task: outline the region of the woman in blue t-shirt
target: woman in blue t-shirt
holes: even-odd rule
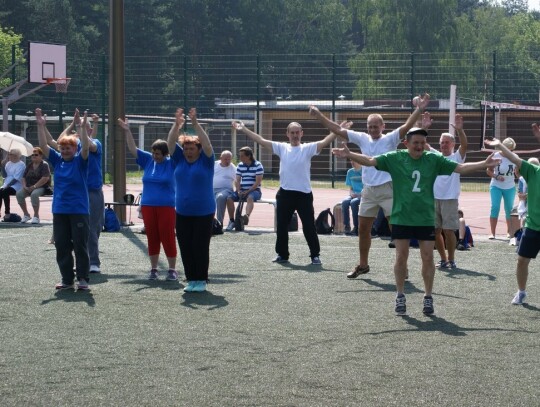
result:
[[[179,278],[176,269],[176,262],[177,252],[175,240],[175,218],[174,201],[175,195],[174,170],[177,163],[169,157],[169,150],[167,142],[159,139],[154,142],[151,147],[152,153],[137,148],[127,120],[118,119],[118,123],[124,130],[128,150],[136,159],[137,164],[143,169],[142,183],[143,187],[141,202],[141,210],[148,243],[148,252],[151,264],[151,269],[148,276],[150,280],[158,280],[158,263],[161,244],[167,257],[169,269],[166,279],[170,281],[175,281]]]
[[[179,137],[179,133],[184,123],[183,109],[176,109],[176,120],[169,134],[168,141],[169,149],[173,152],[172,159],[178,163],[174,173],[176,184],[176,233],[186,276],[188,282],[184,290],[188,292],[200,292],[205,291],[208,278],[210,240],[212,235],[212,225],[216,206],[213,191],[214,159],[213,149],[208,136],[197,120],[196,109],[192,108],[189,112],[191,123],[197,133],[197,137],[183,135]],[[178,139],[181,145],[177,144]]]
[[[52,207],[53,219],[53,234],[57,253],[56,258],[61,273],[62,281],[56,285],[56,289],[64,289],[73,288],[75,280],[73,251],[75,255],[75,268],[79,290],[89,290],[89,271],[90,267],[88,249],[89,219],[89,202],[87,184],[89,141],[86,128],[88,114],[84,114],[81,124],[76,126],[81,145],[79,152],[77,136],[69,135],[63,135],[57,140],[58,152],[47,145],[47,136],[46,119],[39,107],[35,112],[38,129],[38,140],[44,156],[54,169],[54,191]],[[76,111],[76,121],[78,122],[78,111]]]

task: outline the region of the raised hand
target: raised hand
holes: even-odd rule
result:
[[[317,116],[321,114],[318,108],[314,105],[310,105],[309,108],[309,114],[313,116]]]
[[[494,154],[495,153],[493,153],[489,155],[485,161],[487,167],[490,168],[496,167],[496,166],[500,164],[501,160],[502,159],[497,159],[493,158]]]
[[[430,112],[427,112],[427,111],[422,114],[421,122],[421,126],[420,127],[427,130],[428,129],[430,128],[433,122]]]
[[[74,115],[73,118],[73,123],[76,125],[80,125],[81,123],[80,113],[78,109],[75,109]]]
[[[463,122],[464,122],[463,118],[460,114],[456,114],[455,119],[455,124],[451,124],[452,127],[456,130],[463,130]]]
[[[120,127],[125,130],[129,130],[129,128],[128,119],[126,118],[123,120],[119,118],[118,119],[117,121]]]
[[[238,130],[242,130],[244,127],[244,123],[241,121],[233,121],[232,124],[231,124],[234,129]]]
[[[501,145],[501,141],[498,139],[490,139],[486,138],[485,140],[484,138],[484,144],[491,147],[496,147],[500,145]]]
[[[197,122],[197,113],[196,108],[190,108],[189,112],[188,113],[190,119],[192,123],[195,122]]]
[[[346,129],[350,129],[352,127],[353,123],[352,121],[344,121],[340,123],[340,127]]]
[[[93,115],[91,116],[92,120],[94,123],[99,122],[99,115],[95,114],[91,114]]]
[[[46,115],[43,115],[42,111],[40,108],[36,108],[35,110],[36,122],[38,125],[46,125]]]
[[[350,152],[345,142],[343,142],[341,148],[333,148],[332,150],[332,154],[338,157],[343,158],[347,158],[347,157]]]
[[[184,112],[182,108],[177,108],[176,112],[175,113],[175,118],[176,124],[180,127],[178,128],[183,128],[183,127],[185,123],[185,117]]]
[[[418,96],[413,99],[413,105],[416,106],[422,110],[425,110],[429,103],[430,99],[430,95],[426,93],[422,96]]]
[[[532,125],[532,129],[533,135],[538,139],[536,140],[540,141],[540,128],[538,124],[537,123],[533,123]]]

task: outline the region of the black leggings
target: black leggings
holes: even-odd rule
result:
[[[0,211],[2,206],[2,202],[4,203],[5,207],[5,214],[10,214],[10,196],[15,195],[16,195],[16,191],[11,187],[6,187],[8,188],[0,188]]]
[[[188,281],[207,281],[208,279],[210,241],[212,236],[212,229],[214,214],[202,216],[184,216],[176,213],[176,235],[184,268],[185,276]]]

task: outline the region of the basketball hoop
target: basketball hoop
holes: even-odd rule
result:
[[[57,93],[67,93],[67,91],[71,78],[47,78],[46,80],[48,85],[49,84],[54,83],[56,90]]]

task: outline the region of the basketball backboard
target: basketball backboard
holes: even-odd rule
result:
[[[66,45],[34,42],[29,42],[28,47],[28,83],[46,83],[48,78],[66,78]]]

